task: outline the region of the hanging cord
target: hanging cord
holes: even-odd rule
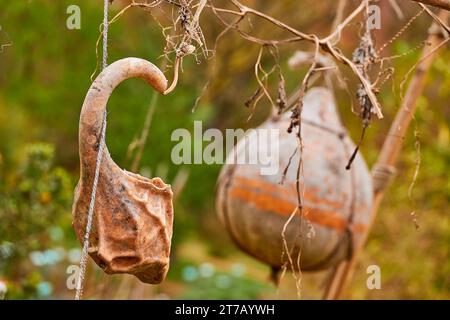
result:
[[[90,233],[92,228],[92,224],[96,194],[102,158],[105,145],[106,123],[106,109],[103,115],[102,127],[96,163],[95,172],[88,213],[86,228],[83,245],[82,253],[80,261],[80,268],[77,279],[75,300],[81,300],[83,293],[83,285],[85,277],[88,253]],[[108,52],[108,8],[109,0],[104,0],[103,27],[103,39],[102,70],[106,68],[107,64]]]

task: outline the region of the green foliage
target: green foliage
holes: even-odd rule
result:
[[[204,264],[198,267],[190,265],[185,266],[183,270],[183,279],[189,283],[189,289],[180,296],[181,299],[229,299],[233,300],[246,299],[256,299],[261,298],[263,294],[274,290],[269,284],[263,284],[250,278],[246,277],[238,272],[234,271],[226,272],[216,272],[212,266],[208,264]]]
[[[252,299],[260,299],[262,294],[268,291],[269,286],[248,278],[241,278],[230,275],[226,273],[220,273],[212,277],[195,281],[189,287],[189,291],[180,297],[182,299],[209,299],[213,300],[218,299],[222,300],[225,299],[235,300]]]
[[[81,30],[69,30],[65,27],[66,9],[74,1],[10,1],[0,0],[0,25],[14,45],[0,53],[0,280],[8,284],[7,298],[39,298],[73,293],[65,291],[65,264],[52,269],[47,265],[35,266],[30,255],[53,256],[57,247],[67,249],[79,246],[70,225],[73,188],[79,175],[78,126],[80,109],[96,65],[95,47],[102,18],[102,6],[98,1],[80,0],[75,3],[81,7]],[[449,170],[450,156],[450,111],[448,104],[450,97],[450,53],[442,48],[431,70],[419,109],[409,131],[398,167],[398,174],[384,201],[351,289],[353,298],[449,298],[450,188]],[[170,153],[176,142],[170,140],[173,129],[185,128],[193,132],[193,120],[203,120],[205,128],[245,128],[257,126],[269,113],[269,105],[264,98],[254,111],[245,108],[244,103],[255,90],[254,65],[259,48],[245,41],[236,33],[229,32],[219,41],[215,58],[197,65],[193,57],[186,57],[177,89],[172,94],[159,98],[141,164],[142,172],[157,172],[160,166],[167,168],[167,181],[171,181],[181,168],[170,161]],[[219,165],[185,165],[189,172],[187,184],[175,203],[175,214],[172,263],[167,287],[161,286],[161,292],[179,282],[184,288],[171,296],[191,298],[258,298],[269,289],[254,278],[251,269],[245,277],[222,271],[190,281],[183,278],[183,270],[192,265],[176,259],[181,244],[194,240],[201,240],[209,255],[226,260],[237,251],[215,216],[214,197]],[[127,157],[127,148],[140,134],[153,91],[141,80],[130,80],[118,87],[108,103],[107,145],[112,156],[120,166],[129,169],[133,155]],[[109,62],[128,56],[142,57],[158,65],[165,40],[151,14],[138,8],[132,8],[110,27]],[[419,51],[389,62],[395,68],[394,85],[388,81],[379,94],[385,119],[372,122],[360,151],[370,166],[376,161],[380,148],[401,101],[400,83],[419,55]],[[333,16],[334,1],[298,10],[297,0],[254,2],[258,8],[304,30],[326,34]],[[383,52],[386,56],[403,53],[413,48],[425,38],[430,19],[421,17],[397,40]],[[349,97],[353,97],[355,85],[349,84],[350,93],[335,86],[342,119],[354,139],[360,136],[361,120],[351,111]],[[298,86],[306,70],[289,71],[285,62],[295,50],[309,48],[296,43],[279,52],[288,91]],[[367,292],[365,267],[375,263],[381,266],[383,289],[379,292]],[[223,28],[212,15],[205,15],[201,21],[209,26],[204,31],[210,49],[216,36]],[[343,51],[352,53],[359,27],[356,23],[343,32]],[[390,19],[390,26],[376,32],[378,47],[405,23]],[[251,31],[264,38],[286,38],[278,30],[257,23]],[[410,198],[408,193],[414,174],[418,157],[414,128],[420,138],[420,170]],[[191,109],[209,79],[208,88],[194,114]],[[118,12],[127,1],[113,1],[111,16]],[[273,66],[273,57],[267,55],[261,60],[267,71]],[[411,214],[414,210],[420,227],[416,231]],[[404,11],[407,16],[415,14],[417,8],[411,7]],[[104,278],[98,276],[90,285],[95,288]],[[269,79],[275,96],[277,78]],[[158,11],[155,15],[162,20],[168,18]],[[173,71],[170,67],[165,74],[170,80]],[[343,66],[343,76],[353,78]],[[225,289],[220,286],[221,280],[230,286]],[[0,41],[5,41],[5,34],[0,33]],[[56,291],[49,294],[50,283]],[[297,297],[294,288],[290,297]]]
[[[13,277],[22,274],[26,269],[27,259],[30,252],[60,245],[62,236],[55,236],[55,230],[50,226],[54,224],[66,229],[70,228],[70,205],[72,198],[73,183],[68,173],[62,168],[54,166],[54,147],[48,144],[36,143],[25,147],[24,156],[16,173],[12,174],[7,178],[12,182],[6,184],[4,179],[0,180],[0,231],[0,274],[8,274]],[[36,270],[10,287],[9,297],[28,297],[40,282],[41,276],[40,271]]]

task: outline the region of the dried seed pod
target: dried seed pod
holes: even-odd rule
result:
[[[297,260],[302,270],[320,270],[331,266],[351,255],[353,249],[361,240],[370,220],[372,201],[372,184],[369,172],[361,156],[357,154],[352,170],[346,170],[345,165],[354,145],[347,136],[338,116],[332,93],[324,88],[312,88],[306,95],[303,101],[302,124],[302,141],[303,145],[301,182],[303,202],[302,217],[298,214],[289,222],[284,233],[293,263],[292,269],[298,269]],[[252,164],[232,164],[231,158],[223,168],[219,179],[216,203],[219,215],[235,243],[244,251],[277,270],[287,262],[287,254],[283,248],[283,228],[298,204],[297,199],[296,182],[300,151],[295,154],[287,171],[285,182],[281,184],[283,172],[291,156],[298,146],[296,135],[286,133],[290,122],[289,113],[285,113],[278,121],[268,120],[258,128],[278,129],[280,133],[279,142],[280,161],[278,173],[274,175],[261,175],[261,166]],[[244,137],[231,152],[230,156],[239,158],[240,154],[262,154],[267,159],[267,148],[256,143],[246,143]]]
[[[173,219],[172,193],[170,185],[166,185],[160,178],[149,179],[134,173],[123,170],[115,164],[105,146],[102,158],[95,203],[92,229],[89,240],[89,254],[97,264],[107,273],[130,273],[147,283],[160,283],[168,272]],[[103,117],[107,102],[115,87],[128,78],[139,77],[145,80],[158,91],[163,93],[167,86],[167,81],[161,71],[148,61],[136,58],[126,58],[115,62],[103,70],[92,84],[86,96],[81,112],[79,128],[79,145],[81,176],[75,191],[73,210],[73,226],[79,241],[83,243],[98,151],[100,141]]]

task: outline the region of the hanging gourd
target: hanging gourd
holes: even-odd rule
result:
[[[223,168],[219,177],[216,203],[219,216],[234,241],[242,250],[277,270],[287,263],[289,254],[291,258],[290,266],[294,271],[300,267],[303,271],[323,270],[351,256],[352,250],[361,241],[363,233],[369,225],[372,202],[372,189],[371,178],[363,158],[358,154],[349,171],[345,167],[351,154],[355,147],[342,125],[338,116],[333,96],[330,90],[323,88],[314,88],[308,91],[303,101],[301,132],[303,146],[302,151],[298,150],[292,158],[283,183],[283,172],[299,143],[295,133],[288,134],[287,130],[291,120],[287,112],[277,119],[272,117],[259,127],[265,129],[278,129],[280,133],[279,143],[280,160],[278,173],[274,175],[260,175],[260,165],[250,164],[232,164],[229,160]],[[301,155],[302,173],[300,177],[303,206],[301,211],[288,221],[298,204],[296,187],[297,171]],[[268,150],[258,150],[256,145],[245,144],[245,139],[241,139],[230,153],[230,156],[248,151],[262,153]]]
[[[88,252],[97,265],[109,274],[120,273],[133,274],[145,283],[161,283],[168,271],[173,219],[172,193],[170,185],[165,184],[160,178],[149,179],[138,174],[122,170],[111,158],[106,145],[103,149],[96,188],[93,185],[103,127],[102,123],[107,102],[114,89],[124,80],[135,77],[141,78],[162,94],[167,86],[167,81],[163,73],[150,62],[137,58],[125,58],[112,63],[99,74],[89,89],[82,107],[79,126],[79,146],[81,177],[76,188],[73,209],[73,224],[76,234],[83,246],[92,192],[96,193],[92,222],[92,230],[88,238],[89,243]]]

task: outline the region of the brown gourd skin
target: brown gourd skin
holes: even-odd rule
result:
[[[173,221],[172,189],[159,178],[150,179],[121,169],[114,163],[105,145],[102,157],[94,210],[92,229],[89,240],[89,254],[97,264],[108,274],[121,273],[133,274],[145,283],[157,284],[163,281],[168,271]],[[87,94],[82,108],[79,127],[80,179],[75,190],[73,209],[73,226],[80,243],[83,244],[100,140],[103,116],[107,102],[115,87],[128,78],[138,77],[143,79],[159,92],[163,93],[167,86],[167,81],[161,71],[148,61],[137,58],[127,58],[116,61],[101,72],[92,84]]]
[[[296,262],[300,253],[300,268],[304,271],[312,271],[323,270],[349,257],[352,253],[352,248],[359,244],[370,220],[372,201],[372,184],[369,172],[363,158],[358,154],[350,170],[344,169],[355,146],[349,138],[338,117],[333,95],[327,88],[313,88],[305,96],[302,115],[303,165],[303,173],[301,177],[304,207],[302,220],[298,215],[288,224],[285,235],[294,263],[293,269],[298,269]],[[216,203],[219,216],[234,242],[245,252],[276,269],[280,268],[286,262],[287,256],[283,251],[282,229],[297,204],[297,194],[295,185],[299,152],[293,158],[283,185],[280,184],[282,173],[288,161],[298,144],[295,133],[287,133],[290,121],[289,114],[284,114],[279,120],[269,119],[258,128],[278,129],[280,133],[280,169],[276,175],[260,175],[260,165],[242,164],[225,164],[219,177]],[[229,154],[244,152],[248,148],[253,152],[259,152],[255,143],[245,147],[243,138]],[[311,239],[307,237],[312,227],[315,233]]]

